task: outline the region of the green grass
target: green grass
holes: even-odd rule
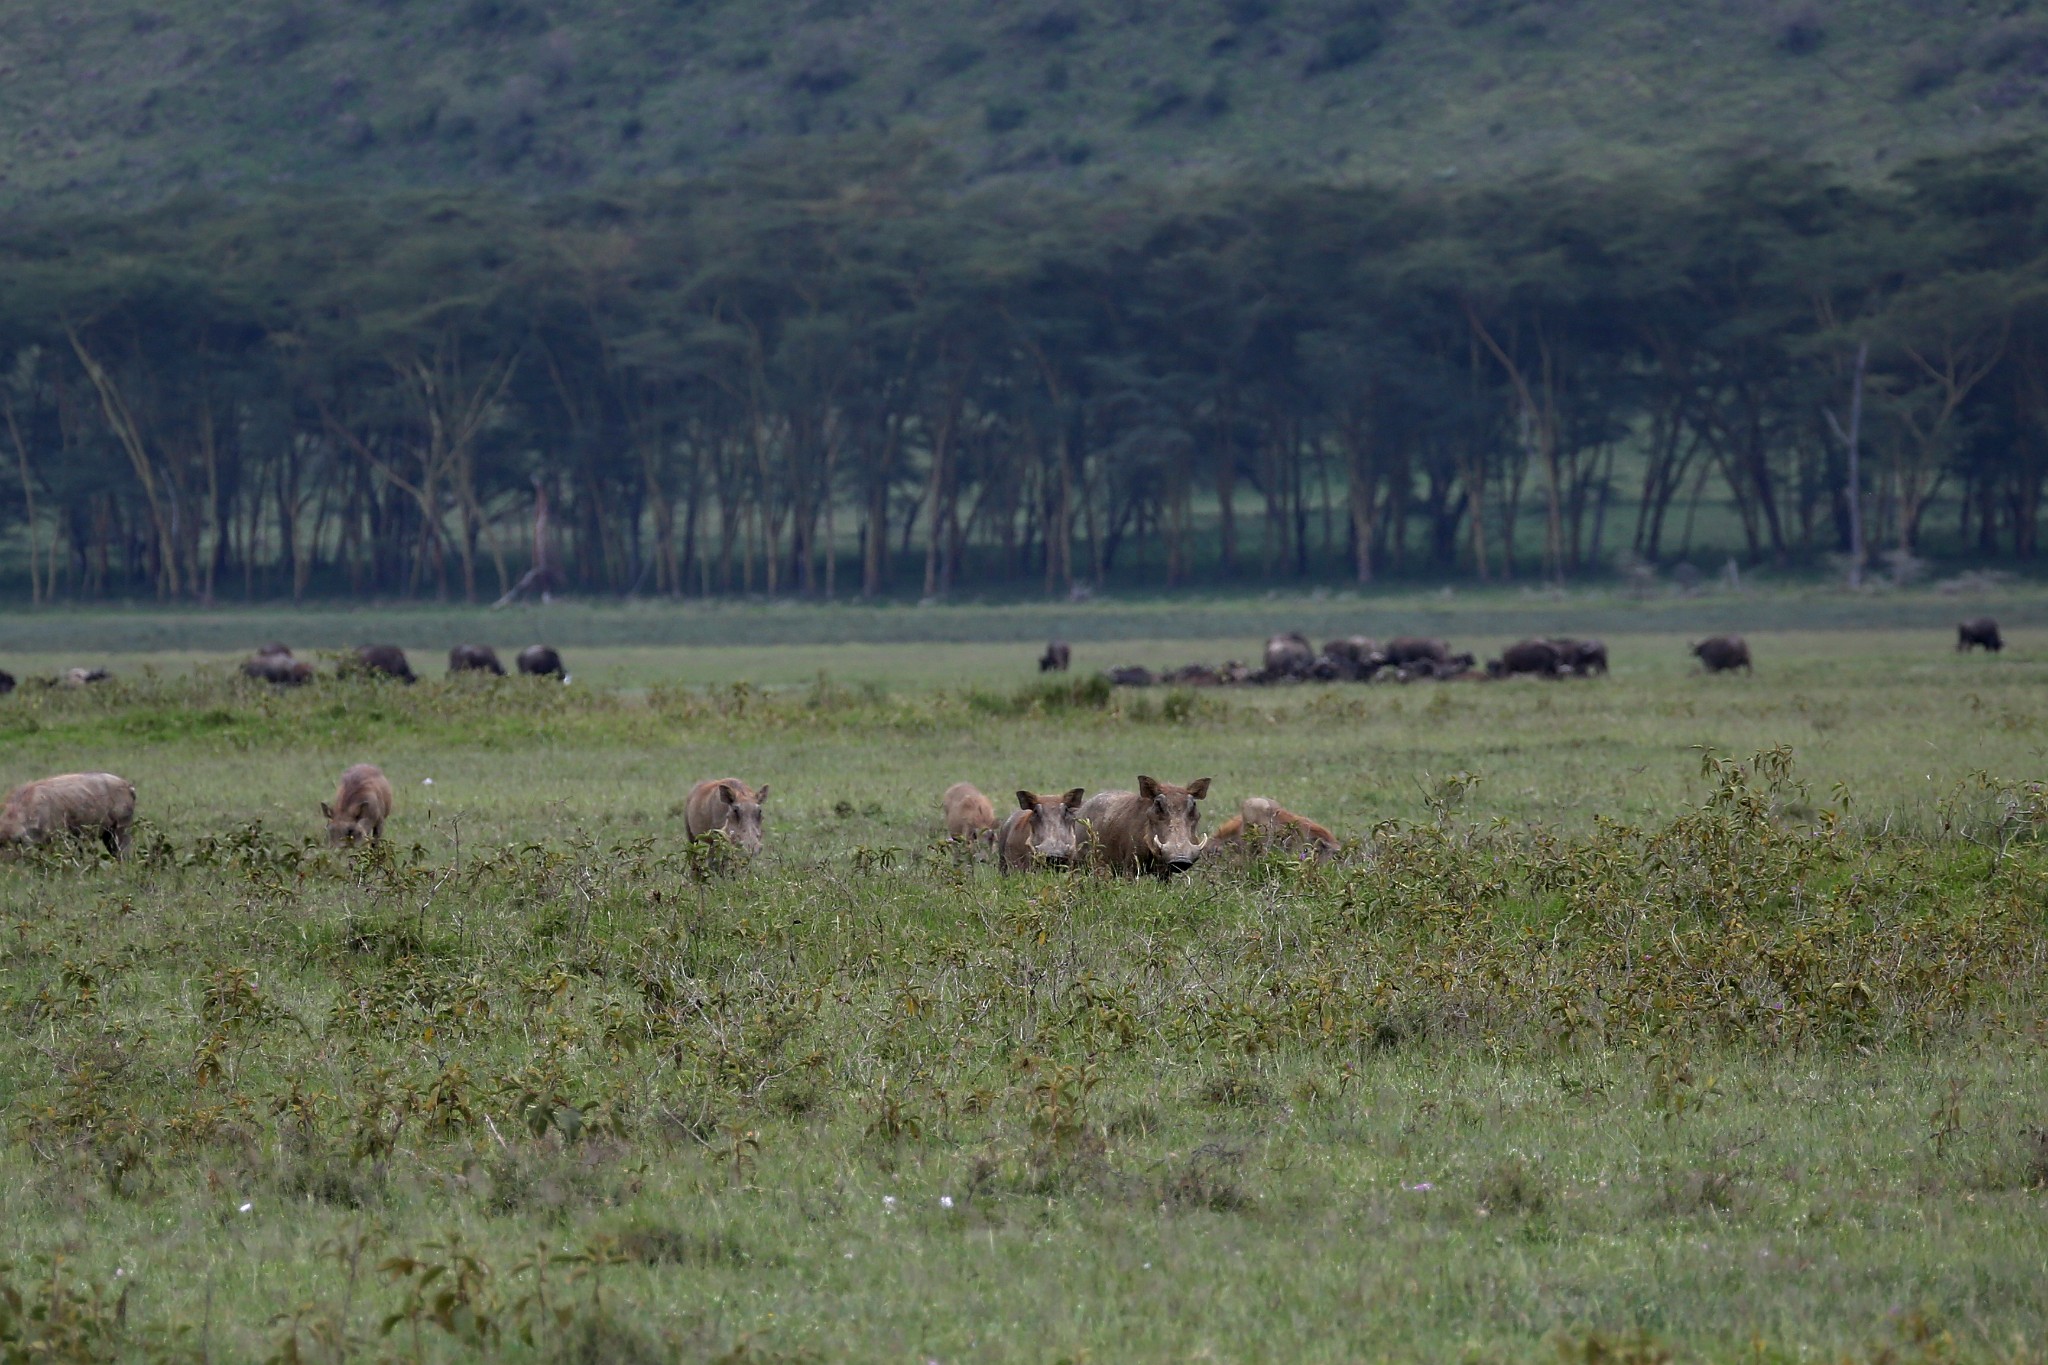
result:
[[[1836,162],[1858,175],[1882,173],[1920,154],[2036,134],[2041,116],[2030,90],[2044,21],[2023,2],[1997,14],[1891,0],[1854,6],[1690,3],[1648,8],[1618,0],[1515,0],[1406,5],[1287,0],[1268,5],[1102,0],[976,8],[925,0],[797,0],[541,5],[509,0],[422,5],[267,3],[231,8],[199,0],[17,0],[0,15],[0,60],[6,64],[0,160],[8,192],[45,202],[145,204],[177,191],[245,193],[273,188],[498,184],[539,191],[697,173],[822,139],[898,136],[931,145],[964,181],[1004,175],[1087,181],[1200,179],[1235,173],[1397,181],[1495,178],[1555,167],[1608,173],[1701,154],[1787,152]],[[1820,21],[1817,45],[1788,40],[1802,17]]]
[[[23,690],[0,702],[0,778],[106,764],[137,782],[145,827],[124,866],[51,858],[0,865],[0,1208],[7,1282],[42,1319],[0,1315],[0,1353],[40,1333],[48,1356],[261,1359],[291,1341],[302,1359],[1479,1359],[2039,1360],[2048,1339],[2043,924],[2048,855],[2037,843],[2047,667],[2020,630],[2003,658],[1957,658],[1940,632],[1859,630],[1755,632],[1756,678],[1700,678],[1673,633],[1611,636],[1616,674],[1604,683],[1374,686],[1112,695],[1101,709],[1035,706],[1030,651],[1008,643],[585,648],[574,685],[323,685],[278,696],[228,680],[220,663],[108,655],[123,681],[88,692]],[[1218,779],[1208,821],[1260,791],[1333,825],[1353,850],[1330,867],[1216,864],[1169,886],[1070,876],[1007,878],[933,848],[940,788],[1127,784],[1137,773]],[[729,772],[770,784],[768,850],[753,869],[723,872],[684,850],[677,803],[691,779]],[[381,761],[400,791],[388,854],[356,860],[319,849],[316,805],[348,761]],[[1250,641],[1216,636],[1124,642],[1117,658],[1217,657]],[[226,616],[216,628],[265,636],[276,618]],[[1703,776],[1701,744],[1740,762]]]

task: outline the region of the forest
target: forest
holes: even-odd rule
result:
[[[1694,554],[1701,507],[1720,508],[1729,552],[1751,565],[1818,565],[1855,550],[2018,563],[2035,559],[2048,454],[2047,163],[2023,144],[1923,158],[1876,181],[1777,156],[1728,157],[1692,174],[1546,174],[1488,183],[1269,183],[1243,172],[1192,185],[961,186],[942,148],[895,135],[807,143],[690,182],[520,197],[495,189],[178,199],[153,209],[0,219],[0,524],[9,590],[30,601],[279,599],[344,594],[490,601],[517,592],[848,597],[1405,578],[1556,582]]]

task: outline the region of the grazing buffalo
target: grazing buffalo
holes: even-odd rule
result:
[[[1957,650],[1963,652],[1978,646],[1995,653],[2002,650],[2002,639],[1998,625],[1994,619],[1989,617],[1978,617],[1959,623]]]
[[[418,680],[402,649],[394,645],[365,645],[357,648],[354,654],[355,671],[396,678],[410,684]]]
[[[1398,637],[1386,642],[1382,649],[1387,662],[1397,667],[1404,667],[1423,662],[1439,666],[1448,663],[1452,657],[1447,641],[1412,637]]]
[[[1020,789],[1016,794],[1018,808],[1008,814],[995,835],[999,867],[1004,873],[1027,870],[1038,864],[1065,866],[1077,860],[1080,836],[1076,821],[1086,790],[1077,787],[1062,794],[1039,794]]]
[[[14,691],[17,685],[17,680],[13,674],[4,670],[0,670],[0,696],[4,696]]]
[[[735,845],[748,854],[757,854],[762,848],[763,826],[762,804],[770,791],[766,784],[756,790],[738,778],[703,780],[692,788],[686,800],[686,829],[691,842],[706,839],[715,833],[722,833]]]
[[[254,657],[279,656],[289,659],[295,656],[291,648],[281,642],[273,641],[257,648],[254,652]]]
[[[1266,643],[1263,656],[1264,670],[1269,678],[1299,678],[1307,676],[1317,654],[1306,637],[1297,631],[1272,636]]]
[[[0,806],[0,845],[39,845],[62,837],[99,838],[111,854],[124,857],[130,846],[136,802],[135,787],[125,779],[108,772],[64,774],[26,783],[12,790]]]
[[[1066,641],[1055,640],[1048,643],[1038,662],[1040,672],[1058,671],[1062,673],[1069,670],[1071,662],[1071,648]]]
[[[1157,679],[1152,671],[1141,666],[1124,666],[1109,670],[1106,676],[1114,686],[1147,687],[1154,685]]]
[[[948,840],[975,841],[990,837],[997,824],[992,803],[988,797],[970,783],[958,782],[949,787],[942,796],[942,808]]]
[[[1317,858],[1332,856],[1340,850],[1340,843],[1330,830],[1309,818],[1285,809],[1268,797],[1251,797],[1241,803],[1240,812],[1220,825],[1210,839],[1211,846],[1238,847],[1261,852],[1271,848],[1279,848]]]
[[[1567,671],[1581,676],[1608,675],[1608,651],[1603,641],[1562,638],[1551,641],[1558,649]]]
[[[473,672],[487,673],[501,678],[506,673],[494,649],[488,646],[460,644],[451,648],[449,655],[449,675]]]
[[[262,652],[241,664],[241,672],[248,678],[281,686],[298,686],[310,682],[314,676],[314,668],[309,662],[293,660],[288,651],[281,654]]]
[[[1161,783],[1141,774],[1138,791],[1105,791],[1088,799],[1077,814],[1085,827],[1089,861],[1122,874],[1153,874],[1163,879],[1192,868],[1208,841],[1198,837],[1199,801],[1207,797],[1212,780],[1204,777],[1184,787]]]
[[[1553,678],[1561,676],[1567,667],[1563,653],[1555,642],[1538,639],[1525,639],[1506,648],[1500,659],[1488,662],[1487,671],[1491,677],[1530,675]]]
[[[384,827],[394,808],[395,800],[392,787],[380,768],[372,764],[357,764],[344,771],[332,802],[321,802],[321,811],[327,822],[328,843],[335,846],[375,843],[381,840]]]
[[[1223,685],[1223,676],[1214,668],[1205,664],[1191,663],[1169,671],[1159,677],[1161,682],[1170,686],[1202,687]]]
[[[1750,651],[1743,638],[1734,634],[1710,637],[1691,646],[1691,653],[1700,659],[1707,673],[1718,673],[1739,668],[1749,673],[1753,673]]]
[[[536,644],[523,649],[517,657],[516,663],[519,673],[528,676],[552,676],[566,680],[566,672],[560,653],[550,646]]]

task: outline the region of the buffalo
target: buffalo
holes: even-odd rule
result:
[[[1440,666],[1448,663],[1452,657],[1448,643],[1442,640],[1413,637],[1397,637],[1386,642],[1382,649],[1386,662],[1400,668],[1423,662]]]
[[[1152,671],[1141,666],[1130,665],[1110,669],[1105,676],[1114,686],[1135,687],[1148,687],[1157,683],[1157,677]]]
[[[942,796],[942,809],[948,840],[976,841],[989,837],[996,826],[993,804],[988,797],[970,783],[958,782],[949,787]]]
[[[517,657],[516,665],[520,674],[527,676],[552,676],[566,681],[567,675],[562,659],[558,651],[547,645],[536,644],[523,649]]]
[[[1340,850],[1339,842],[1329,829],[1310,819],[1286,809],[1270,798],[1252,796],[1241,803],[1240,812],[1220,825],[1210,839],[1211,846],[1240,847],[1255,851],[1278,848],[1317,858],[1332,856]]]
[[[1718,673],[1739,668],[1748,673],[1753,673],[1750,651],[1742,637],[1735,635],[1723,635],[1708,638],[1692,645],[1689,651],[1699,658],[1707,673]]]
[[[1316,653],[1307,638],[1298,631],[1271,636],[1265,646],[1263,656],[1264,673],[1270,679],[1307,677],[1316,657]]]
[[[1560,676],[1568,669],[1563,652],[1553,641],[1538,639],[1525,639],[1506,648],[1499,660],[1490,661],[1487,667],[1489,675],[1499,677],[1526,675],[1555,678]]]
[[[1979,617],[1959,622],[1957,652],[1966,652],[1973,647],[1981,647],[1992,653],[2001,652],[2003,643],[1998,625],[1994,619],[1989,617]]]
[[[96,667],[92,668],[74,667],[65,671],[58,680],[60,685],[72,688],[82,688],[112,679],[112,674],[108,669]]]
[[[1608,651],[1603,641],[1562,638],[1551,641],[1559,650],[1567,670],[1580,676],[1606,675],[1608,671]]]
[[[415,683],[417,679],[402,649],[394,645],[363,645],[354,650],[353,671],[366,674],[396,678],[408,684]]]
[[[1067,641],[1055,640],[1048,643],[1038,662],[1039,672],[1065,672],[1069,670],[1071,662],[1071,649]]]
[[[287,651],[281,654],[261,652],[241,664],[241,672],[251,679],[281,686],[298,686],[310,682],[314,676],[314,668],[310,663],[293,659]]]
[[[1212,780],[1205,777],[1183,787],[1159,782],[1141,774],[1137,791],[1104,791],[1087,800],[1078,813],[1086,829],[1086,843],[1089,861],[1119,873],[1155,875],[1164,879],[1193,868],[1208,840],[1199,838],[1199,801],[1207,797]]]
[[[17,680],[13,674],[4,670],[0,670],[0,696],[4,696],[14,691],[17,685]]]
[[[0,805],[0,845],[38,845],[63,837],[99,838],[111,854],[124,857],[131,844],[137,793],[132,783],[114,774],[101,772],[65,774],[29,782],[14,788]]]
[[[1076,861],[1080,838],[1076,822],[1086,791],[1077,787],[1062,794],[1040,794],[1021,789],[1016,792],[1017,808],[1009,813],[995,834],[999,869],[1005,873],[1027,870],[1036,865],[1066,866]]]
[[[690,841],[704,840],[719,832],[747,854],[757,854],[762,848],[763,828],[762,804],[770,791],[767,784],[755,790],[739,779],[728,778],[700,781],[691,790],[686,800],[686,827]]]
[[[327,822],[327,834],[330,845],[373,844],[381,840],[384,827],[394,808],[395,798],[391,785],[380,768],[372,764],[356,764],[342,774],[333,802],[321,802],[321,811]]]
[[[505,676],[505,671],[493,648],[488,646],[460,644],[451,648],[449,655],[449,675],[472,672],[485,673],[500,677]]]

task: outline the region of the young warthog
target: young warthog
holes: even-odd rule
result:
[[[1002,872],[1023,871],[1039,863],[1064,867],[1077,859],[1079,834],[1075,821],[1086,791],[1078,787],[1061,794],[1037,794],[1021,789],[1016,792],[1018,808],[1008,814],[994,836],[998,851],[998,866]]]
[[[749,854],[757,854],[762,847],[763,825],[762,804],[770,791],[765,784],[756,791],[737,778],[704,780],[693,787],[686,800],[686,823],[688,838],[693,841],[707,838],[714,833],[721,832],[738,847]]]
[[[335,846],[377,842],[394,807],[394,795],[391,785],[379,767],[371,764],[358,764],[347,769],[341,777],[333,802],[321,802],[322,815],[327,819],[328,842]]]
[[[2002,651],[2002,638],[1998,625],[1994,619],[1989,617],[1977,617],[1959,623],[1957,652],[1965,652],[1973,646],[1980,646],[1990,652]]]
[[[1251,797],[1241,803],[1240,812],[1219,826],[1209,840],[1211,847],[1241,847],[1249,851],[1260,852],[1277,847],[1306,856],[1322,858],[1334,855],[1340,848],[1339,842],[1329,829],[1306,817],[1285,809],[1269,797]]]
[[[990,799],[970,783],[961,782],[952,785],[943,793],[942,806],[947,836],[950,840],[979,841],[989,837],[996,826],[994,808]]]
[[[1708,638],[1691,646],[1691,652],[1700,659],[1706,672],[1715,673],[1739,668],[1753,674],[1750,652],[1746,643],[1739,635],[1726,635]]]
[[[1077,814],[1084,825],[1089,860],[1119,873],[1150,874],[1165,878],[1192,868],[1208,841],[1198,837],[1199,801],[1207,796],[1212,779],[1204,777],[1182,788],[1140,775],[1138,791],[1106,791],[1089,798]]]
[[[130,845],[136,798],[134,784],[109,772],[64,774],[26,783],[14,789],[0,806],[0,845],[37,845],[65,836],[83,838],[98,837],[112,854],[124,856]]]

